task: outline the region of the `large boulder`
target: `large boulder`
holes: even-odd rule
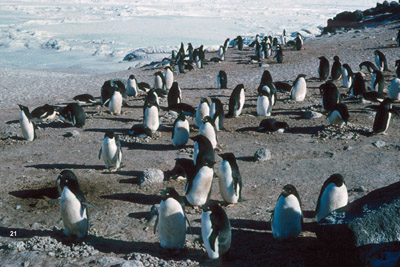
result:
[[[319,222],[316,232],[318,238],[325,240],[331,245],[336,245],[345,248],[345,247],[352,248],[369,247],[380,244],[378,245],[400,242],[400,181],[386,187],[378,189],[355,201],[342,208],[336,210]]]

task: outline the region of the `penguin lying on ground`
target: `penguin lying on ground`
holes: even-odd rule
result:
[[[177,158],[175,162],[175,166],[174,167],[169,173],[170,178],[175,179],[181,180],[188,179],[188,177],[193,177],[195,169],[194,161],[192,159],[182,158]]]
[[[82,108],[81,106],[80,106],[76,103],[70,103],[59,112],[59,118],[65,122],[68,122],[72,124],[72,126],[80,128],[84,126],[85,124],[86,118],[86,114]]]
[[[288,123],[284,122],[279,122],[272,118],[268,118],[261,121],[258,127],[247,127],[241,128],[236,130],[236,132],[253,131],[264,133],[277,132],[282,133],[289,129]]]
[[[46,104],[45,105],[35,108],[31,113],[31,115],[33,119],[33,121],[39,122],[40,121],[47,121],[54,120],[55,118],[59,113],[57,108],[53,106]]]
[[[80,104],[92,104],[96,102],[94,97],[92,95],[88,94],[81,94],[79,95],[78,95],[74,97],[73,96],[73,100],[77,101],[79,105]]]
[[[190,105],[185,103],[177,103],[179,104],[174,104],[170,106],[168,106],[167,110],[170,112],[174,112],[178,114],[182,113],[186,115],[187,116],[194,117],[196,114],[196,109]]]

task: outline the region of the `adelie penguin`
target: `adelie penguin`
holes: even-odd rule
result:
[[[371,89],[372,91],[376,91],[382,93],[383,93],[384,88],[385,84],[384,77],[381,71],[377,70],[374,70],[372,74],[371,85]]]
[[[35,124],[34,125],[33,119],[29,111],[28,107],[18,104],[20,111],[19,119],[22,132],[24,139],[29,141],[33,141],[36,137]]]
[[[201,98],[201,99],[196,111],[195,126],[195,127],[199,128],[202,124],[202,121],[205,116],[209,116],[210,112],[210,106],[208,101],[207,98]]]
[[[338,89],[334,83],[330,81],[329,81],[321,85],[320,86],[320,90],[322,94],[322,107],[326,110],[324,111],[328,112],[332,111],[335,108],[336,104],[340,103],[340,93]]]
[[[47,104],[44,105],[36,108],[31,112],[32,119],[35,121],[47,121],[54,120],[59,113],[55,107]]]
[[[123,98],[118,88],[114,88],[114,91],[110,99],[109,104],[109,110],[110,114],[115,115],[119,115],[121,114]]]
[[[397,34],[396,41],[397,42],[397,46],[400,47],[400,29]]]
[[[174,122],[173,127],[172,138],[172,142],[175,147],[180,147],[184,146],[188,142],[190,133],[189,123],[184,114],[180,114],[176,120]]]
[[[81,94],[79,95],[78,95],[74,97],[73,96],[73,100],[77,101],[79,105],[80,104],[91,104],[96,103],[95,99],[92,95],[88,94]]]
[[[219,170],[220,175],[219,176],[219,186],[222,198],[229,204],[234,204],[241,200],[242,180],[238,165],[237,164],[235,156],[233,153],[227,153],[223,154],[218,154],[222,159]]]
[[[169,105],[167,109],[170,113],[174,113],[178,114],[182,113],[186,115],[187,116],[193,117],[196,115],[196,111],[195,108],[188,104],[184,103],[177,103],[179,104],[174,104],[170,106]]]
[[[282,192],[278,198],[274,211],[271,217],[271,227],[274,238],[280,240],[285,239],[296,238],[300,233],[302,229],[303,216],[302,211],[300,198],[295,186],[288,184],[283,187]]]
[[[379,70],[378,69],[372,62],[368,61],[365,61],[359,64],[360,71],[363,70],[367,71],[368,73],[372,73],[374,69],[375,70]]]
[[[400,100],[400,77],[397,77],[393,79],[388,89],[389,97],[393,100]]]
[[[224,61],[225,57],[225,51],[224,46],[220,46],[217,53],[218,58],[222,61]]]
[[[128,96],[132,96],[134,97],[138,96],[139,92],[138,91],[139,87],[136,79],[134,75],[130,75],[126,83],[126,87],[127,93]]]
[[[217,146],[218,139],[217,135],[217,132],[215,128],[215,125],[213,119],[209,116],[207,116],[203,118],[202,124],[199,129],[199,134],[205,136],[210,142],[214,150]]]
[[[217,88],[220,89],[227,89],[227,75],[225,71],[221,70],[217,75]]]
[[[302,49],[303,43],[303,39],[301,34],[299,33],[297,33],[297,37],[295,39],[295,48],[298,52],[299,51]]]
[[[237,117],[241,115],[242,111],[245,101],[245,92],[244,85],[240,84],[235,87],[235,88],[232,93],[229,100],[229,109],[227,115],[227,117]]]
[[[276,92],[277,90],[274,83],[273,82],[272,76],[268,70],[264,70],[264,71],[261,78],[260,84],[257,90],[259,95],[260,94],[262,93],[261,91],[263,90],[267,92],[271,96],[271,100],[272,106],[274,106],[276,102],[277,98]]]
[[[171,67],[166,65],[164,74],[165,80],[165,89],[169,91],[172,86],[174,81],[174,75]]]
[[[76,176],[72,171],[68,170],[63,170],[57,178],[56,181],[56,186],[59,196],[61,197],[63,189],[62,189],[60,185],[61,181],[61,177],[67,177],[72,180],[76,180],[78,183],[78,178]]]
[[[168,95],[167,99],[168,107],[172,107],[171,106],[182,102],[182,92],[177,82],[173,82],[173,83],[169,91],[168,90]]]
[[[359,72],[358,72],[354,74],[354,80],[350,89],[350,96],[353,98],[357,97],[361,95],[366,92],[366,88],[364,80],[361,73]]]
[[[341,103],[337,104],[336,104],[328,114],[328,120],[330,125],[335,125],[341,128],[342,127],[348,122],[350,116],[349,115],[348,109],[346,105]]]
[[[241,36],[237,36],[235,39],[236,41],[237,47],[238,45],[238,50],[241,51],[243,50],[243,38]]]
[[[150,129],[152,133],[154,133],[158,130],[159,126],[159,111],[158,98],[153,95],[155,94],[149,94],[146,98],[143,108],[143,124],[146,128]]]
[[[105,168],[111,171],[115,171],[119,169],[121,165],[122,159],[122,151],[120,141],[119,142],[117,135],[116,137],[113,131],[107,131],[104,136],[103,142],[99,152],[99,159],[103,158],[105,166]]]
[[[328,78],[329,74],[329,62],[327,58],[323,56],[319,57],[319,59],[320,61],[318,71],[320,81],[321,80],[326,80]]]
[[[173,179],[181,180],[185,180],[189,177],[193,177],[195,169],[194,161],[192,159],[182,158],[179,158],[175,159],[175,164],[174,168],[170,171],[169,172],[169,177]]]
[[[117,79],[113,79],[115,80],[109,80],[105,82],[104,83],[101,89],[101,103],[100,101],[101,106],[105,106],[108,107],[109,103],[110,100],[116,88],[118,88],[118,89],[124,99],[126,96],[126,88],[123,82]]]
[[[219,99],[217,98],[211,98],[210,115],[214,122],[216,131],[219,131],[224,129],[224,122],[225,116],[224,112],[223,105]]]
[[[342,67],[342,86],[348,89],[351,87],[353,80],[354,74],[351,68],[348,64],[343,64]]]
[[[221,206],[217,203],[208,203],[202,207],[201,226],[202,237],[209,259],[217,259],[224,255],[230,249],[231,243],[231,227],[230,222],[225,212]]]
[[[307,93],[307,86],[305,78],[307,76],[303,74],[299,74],[293,84],[293,87],[291,91],[291,99],[295,101],[304,101],[305,97]]]
[[[338,56],[333,56],[334,62],[332,66],[331,72],[331,76],[332,80],[339,80],[341,78],[342,74],[342,64],[341,66],[340,60]]]
[[[371,108],[377,111],[374,119],[373,128],[373,133],[376,134],[386,134],[387,129],[388,129],[391,118],[392,113],[398,115],[396,116],[400,116],[400,110],[398,107],[394,107],[392,104],[393,100],[389,98],[385,98],[380,104],[381,105],[371,105],[367,106],[367,108]]]
[[[185,188],[186,198],[189,204],[195,207],[204,205],[209,199],[211,192],[212,181],[214,174],[213,167],[216,161],[210,161],[208,158],[204,157],[200,160],[196,161],[195,168],[195,172],[194,176],[187,179],[187,183]]]
[[[166,83],[165,78],[162,72],[160,71],[159,71],[154,74],[154,89],[163,89],[163,91],[166,87]]]
[[[316,219],[317,223],[331,213],[331,212],[348,204],[348,195],[347,188],[345,184],[343,176],[339,174],[333,174],[325,181],[323,185],[319,194],[316,206]]]
[[[223,45],[225,53],[227,52],[229,45],[230,38],[228,38],[224,41],[224,45]]]
[[[272,118],[268,118],[261,121],[258,127],[248,127],[242,128],[235,130],[238,132],[250,131],[254,131],[262,133],[270,133],[274,132],[283,133],[287,130],[289,129],[289,125],[285,122],[276,121],[276,120]]]
[[[84,111],[81,106],[80,106],[76,103],[70,103],[59,112],[59,117],[65,122],[69,122],[73,125],[72,126],[80,128],[84,126],[85,124],[86,119],[86,115]]]
[[[194,137],[189,138],[194,141],[194,145],[193,160],[195,166],[197,166],[197,162],[207,161],[208,162],[215,162],[215,153],[211,143],[208,138],[202,135],[198,135]]]
[[[85,197],[83,193],[80,188],[78,181],[75,176],[72,172],[62,172],[57,180],[60,190],[62,190],[60,201],[60,210],[63,223],[64,227],[64,234],[69,237],[80,238],[86,237],[89,228],[88,217],[88,211],[85,202],[86,202]]]
[[[272,103],[271,96],[268,91],[262,90],[261,90],[258,95],[257,100],[257,115],[260,116],[271,116],[272,107]]]
[[[174,188],[168,187],[161,194],[161,202],[158,211],[158,215],[155,223],[154,230],[155,233],[158,225],[158,235],[160,242],[161,248],[172,249],[182,249],[184,246],[186,238],[186,219],[184,199],[180,196]]]
[[[381,51],[377,50],[375,50],[374,53],[375,57],[375,61],[377,66],[380,71],[389,71],[387,64],[387,61],[385,56]]]
[[[279,44],[275,50],[275,54],[274,58],[276,63],[282,63],[283,61],[283,51],[281,46]]]

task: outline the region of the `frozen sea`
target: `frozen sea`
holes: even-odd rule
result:
[[[326,26],[327,19],[342,11],[359,9],[363,10],[375,6],[378,1],[364,0],[351,1],[311,0],[306,1],[292,0],[269,1],[263,0],[207,0],[203,1],[181,0],[35,0],[28,1],[20,0],[1,0],[0,5],[0,67],[88,74],[93,73],[106,73],[140,66],[144,64],[170,55],[172,49],[177,49],[182,41],[186,45],[189,41],[196,47],[202,44],[211,49],[223,43],[226,38],[234,39],[237,35],[252,36],[258,33],[273,35],[280,35],[284,28],[289,36],[300,30],[307,38],[320,34],[320,28]],[[130,61],[123,61],[126,54],[134,52],[138,60]]]

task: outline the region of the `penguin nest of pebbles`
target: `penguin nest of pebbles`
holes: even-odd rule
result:
[[[370,133],[371,133],[372,129],[370,128],[348,123],[348,124],[344,126],[341,128],[334,126],[328,126],[316,132],[313,136],[313,137],[324,140],[329,139],[334,139],[349,140],[351,139],[356,140],[361,135],[366,135]]]

